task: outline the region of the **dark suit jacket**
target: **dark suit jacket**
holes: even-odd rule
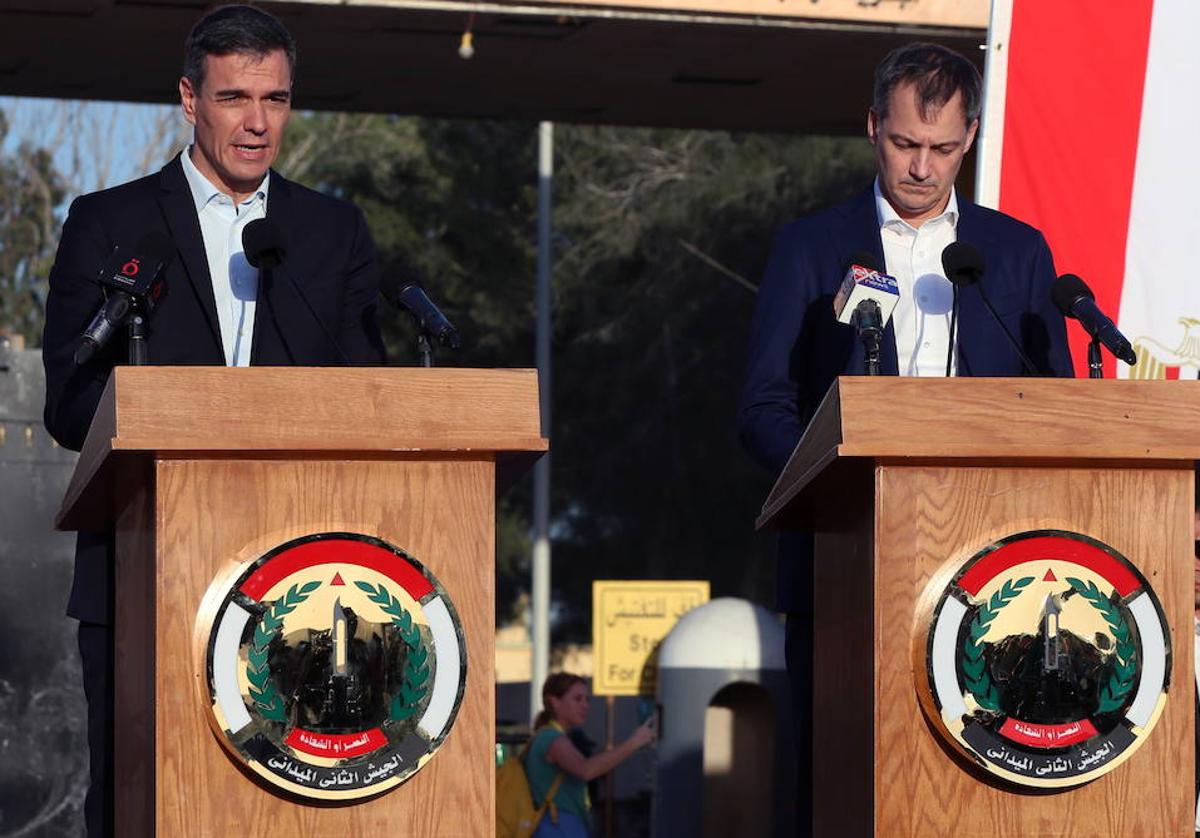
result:
[[[156,174],[75,200],[70,207],[51,274],[43,346],[47,393],[45,421],[50,434],[65,448],[80,450],[112,366],[126,362],[125,335],[118,335],[93,360],[78,368],[72,361],[79,338],[104,299],[95,276],[116,245],[133,246],[146,234],[158,230],[172,237],[178,252],[166,272],[167,291],[147,325],[149,362],[160,365],[221,365],[225,363],[213,290],[199,222],[180,160],[176,158]],[[281,272],[287,270],[307,295],[318,315],[353,364],[382,364],[385,358],[376,315],[379,281],[374,248],[363,215],[354,205],[316,193],[271,173],[266,215],[283,230],[289,254],[282,268],[261,275],[250,362],[256,365],[336,365],[342,363],[338,352]],[[111,602],[111,535],[81,533],[78,541],[74,584],[67,613],[86,622],[109,622]]]
[[[777,235],[759,294],[750,341],[747,376],[739,411],[739,433],[748,451],[773,474],[779,474],[832,381],[839,375],[862,374],[865,353],[852,328],[836,322],[831,303],[844,275],[847,260],[860,251],[870,251],[885,264],[873,190],[869,189],[844,203],[793,222]],[[1007,216],[960,199],[957,240],[974,245],[983,255],[987,269],[981,283],[996,310],[1034,364],[1046,375],[1073,375],[1063,318],[1050,301],[1049,289],[1055,275],[1051,254],[1040,231]],[[969,376],[1017,376],[1025,374],[1022,362],[984,306],[977,287],[960,292],[957,374]],[[806,559],[803,548],[794,542],[781,551],[779,593],[780,610],[804,610],[809,592],[795,563]],[[881,359],[884,374],[898,373],[894,331],[888,324]]]

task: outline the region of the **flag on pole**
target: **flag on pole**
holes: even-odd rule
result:
[[[1077,273],[1094,290],[1098,304],[1133,342],[1139,363],[1131,368],[1106,356],[1106,374],[1142,378],[1196,378],[1200,370],[1200,282],[1192,252],[1200,241],[1200,213],[1193,203],[1200,192],[1200,153],[1194,151],[1200,131],[1200,52],[1192,43],[1200,25],[1200,3],[1195,0],[1125,0],[1099,3],[1094,0],[994,0],[988,48],[984,116],[978,172],[979,200],[1040,228],[1050,244],[1058,273]],[[1069,333],[1077,374],[1086,372],[1086,334],[1072,323]]]

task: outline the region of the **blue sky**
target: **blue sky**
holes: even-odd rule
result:
[[[9,121],[9,132],[4,141],[4,152],[10,152],[23,142],[54,150],[56,168],[66,176],[77,193],[92,191],[121,183],[158,169],[191,137],[191,129],[183,119],[178,105],[149,105],[136,103],[0,97],[0,107]]]

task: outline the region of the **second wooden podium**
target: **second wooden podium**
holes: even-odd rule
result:
[[[536,372],[528,370],[204,368],[124,367],[111,378],[60,513],[60,528],[116,532],[116,833],[123,836],[421,835],[489,835],[494,825],[494,541],[496,480],[527,465],[548,448],[540,428]]]
[[[815,531],[814,801],[816,835],[837,835],[1192,835],[1194,810],[1193,468],[1200,451],[1200,389],[1183,382],[993,379],[841,378],[833,386],[764,506],[760,526]]]

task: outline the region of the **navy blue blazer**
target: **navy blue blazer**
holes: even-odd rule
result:
[[[71,204],[49,280],[43,348],[47,393],[44,423],[53,437],[67,449],[80,450],[112,367],[127,360],[124,335],[119,335],[91,361],[77,368],[72,359],[80,336],[103,300],[95,275],[117,244],[132,248],[145,235],[156,230],[172,237],[178,251],[165,276],[167,291],[146,327],[149,362],[160,365],[221,365],[225,363],[210,272],[194,202],[178,156],[160,172],[108,190],[79,197]],[[379,279],[374,247],[362,213],[356,206],[309,190],[272,172],[266,213],[285,233],[288,254],[284,267],[304,291],[329,332],[353,364],[384,364],[385,354],[377,318]],[[285,277],[265,274],[260,282],[250,362],[256,365],[339,365],[340,355]],[[67,613],[85,622],[108,623],[111,605],[111,534],[81,532],[77,544],[75,578]]]
[[[846,263],[856,252],[869,251],[885,264],[873,189],[869,188],[851,200],[793,222],[777,235],[758,297],[751,333],[747,372],[738,415],[739,433],[745,448],[773,474],[779,475],[829,386],[838,375],[862,374],[865,353],[852,328],[836,321],[831,303],[844,275]],[[974,245],[984,256],[986,270],[981,283],[998,314],[1036,367],[1047,376],[1073,376],[1063,317],[1052,304],[1048,291],[1056,276],[1049,249],[1040,231],[1003,214],[960,199],[957,240]],[[968,376],[1018,376],[1026,374],[1021,359],[985,308],[977,287],[960,291],[958,374]],[[779,602],[782,611],[803,608],[805,595],[781,554]],[[880,355],[884,374],[899,374],[894,332],[889,323]]]

